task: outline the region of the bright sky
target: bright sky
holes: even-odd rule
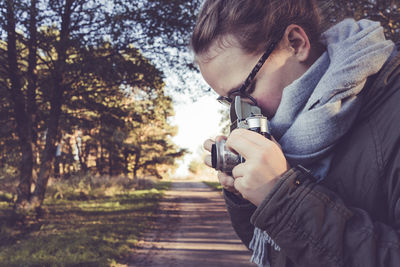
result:
[[[175,116],[170,118],[171,124],[178,126],[178,134],[172,139],[179,147],[188,149],[190,153],[185,156],[183,160],[178,162],[180,166],[175,175],[179,177],[186,177],[189,173],[188,166],[192,159],[202,160],[201,155],[203,144],[206,139],[215,137],[221,134],[221,128],[220,124],[221,118],[220,110],[224,108],[216,99],[218,96],[214,91],[204,92],[208,87],[200,73],[188,71],[183,83],[176,72],[172,69],[164,69],[166,86],[167,93],[174,99],[174,106]],[[174,89],[178,88],[182,90],[182,93],[177,93]],[[196,95],[195,100],[191,96]]]
[[[166,84],[166,90],[174,101],[174,106],[175,116],[170,119],[172,125],[178,126],[178,134],[172,139],[179,147],[188,149],[190,153],[186,155],[183,161],[179,161],[180,167],[174,174],[179,177],[186,177],[189,173],[188,166],[192,159],[196,159],[201,160],[201,151],[204,141],[209,138],[213,138],[221,134],[221,128],[220,124],[221,118],[220,110],[224,108],[216,99],[218,96],[214,91],[204,92],[209,87],[204,80],[200,73],[188,70],[187,73],[182,74],[173,68],[169,68],[162,65],[161,66],[165,75],[164,81]],[[171,49],[169,53],[178,53],[179,51]],[[187,57],[194,57],[188,51]],[[196,101],[193,100],[193,95],[196,95]],[[183,91],[178,94],[177,89]]]
[[[179,127],[178,135],[173,139],[175,143],[181,147],[189,149],[192,154],[186,156],[183,163],[176,173],[177,176],[184,176],[188,174],[188,165],[193,158],[199,158],[200,154],[199,151],[206,139],[219,135],[222,127],[219,125],[221,116],[219,111],[222,107],[221,104],[216,101],[216,94],[210,92],[209,94],[200,98],[193,103],[190,99],[183,101],[184,96],[181,95],[179,103],[174,106],[175,112],[176,114],[172,121],[174,125]]]

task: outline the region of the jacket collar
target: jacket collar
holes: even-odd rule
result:
[[[389,97],[394,93],[400,89],[400,42],[396,44],[397,49],[394,50],[392,55],[378,73],[370,77],[367,82],[364,89],[361,94],[364,100],[363,105],[359,114],[359,119],[363,120],[367,118]]]

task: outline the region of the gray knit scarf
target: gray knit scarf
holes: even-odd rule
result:
[[[319,179],[323,179],[328,171],[332,156],[331,152],[336,143],[351,127],[360,109],[362,103],[359,94],[365,85],[367,78],[380,70],[395,48],[393,42],[385,40],[383,29],[379,23],[367,20],[356,21],[352,19],[347,19],[327,30],[322,36],[322,42],[327,48],[325,53],[298,79],[284,89],[281,102],[274,117],[270,120],[271,132],[281,146],[286,158],[291,166],[300,164],[310,169],[314,176]],[[253,238],[249,246],[254,252],[251,261],[260,266],[270,266],[266,256],[268,245],[279,252],[280,248],[265,231],[255,228]]]

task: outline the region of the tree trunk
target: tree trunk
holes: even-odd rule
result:
[[[77,138],[75,138],[76,146],[76,147],[78,151],[78,158],[81,168],[85,173],[88,169],[86,162],[87,157],[85,157],[86,153],[86,152],[83,151],[86,149],[82,149],[82,142],[78,142]]]
[[[113,172],[112,155],[111,151],[109,151],[109,176],[112,177]]]
[[[133,173],[134,171],[134,180],[137,180],[137,173],[139,169],[139,161],[141,156],[141,152],[139,151],[137,151],[135,155],[135,159],[134,168]]]
[[[102,140],[104,140],[100,137],[101,138],[100,145],[100,163],[98,169],[100,174],[103,175],[104,175],[104,153]]]
[[[126,150],[124,153],[124,172],[125,176],[128,176],[128,170],[129,162],[128,160],[129,154]]]
[[[32,0],[30,10],[30,17],[29,32],[30,34],[28,42],[28,49],[29,53],[28,60],[28,69],[27,76],[28,80],[27,97],[27,113],[30,119],[30,126],[32,138],[32,145],[35,145],[37,138],[37,134],[36,127],[37,123],[36,119],[37,113],[36,94],[37,82],[37,76],[35,70],[37,67],[37,12],[36,5],[38,0]]]
[[[18,196],[15,208],[18,209],[27,205],[29,201],[31,192],[32,172],[33,162],[31,117],[27,115],[24,95],[22,91],[18,65],[17,55],[16,32],[16,26],[14,10],[14,0],[7,0],[7,53],[9,69],[9,76],[11,84],[11,97],[13,104],[14,114],[17,126],[17,131],[22,155],[20,171],[20,182],[17,191]]]
[[[63,78],[63,74],[66,69],[66,62],[70,28],[70,24],[73,0],[66,0],[62,16],[60,36],[60,40],[56,48],[58,59],[55,66],[53,94],[50,101],[51,105],[49,118],[47,124],[48,133],[47,131],[45,148],[43,152],[39,174],[34,193],[32,198],[31,203],[35,208],[40,208],[44,199],[49,177],[50,177],[56,148],[55,146],[58,135],[59,127],[59,120],[61,113],[61,108],[64,101],[64,91],[66,90]]]

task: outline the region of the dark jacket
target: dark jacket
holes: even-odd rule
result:
[[[293,168],[284,174],[278,183],[258,208],[228,192],[224,192],[228,210],[230,214],[233,226],[238,235],[247,246],[252,238],[254,226],[266,231],[280,247],[280,251],[269,248],[269,260],[272,266],[301,266],[308,267],[317,266],[326,267],[330,266],[391,267],[400,267],[400,53],[390,60],[376,76],[369,79],[362,93],[364,104],[355,124],[349,133],[342,138],[335,148],[333,161],[327,177],[318,184],[310,174],[298,167]]]

